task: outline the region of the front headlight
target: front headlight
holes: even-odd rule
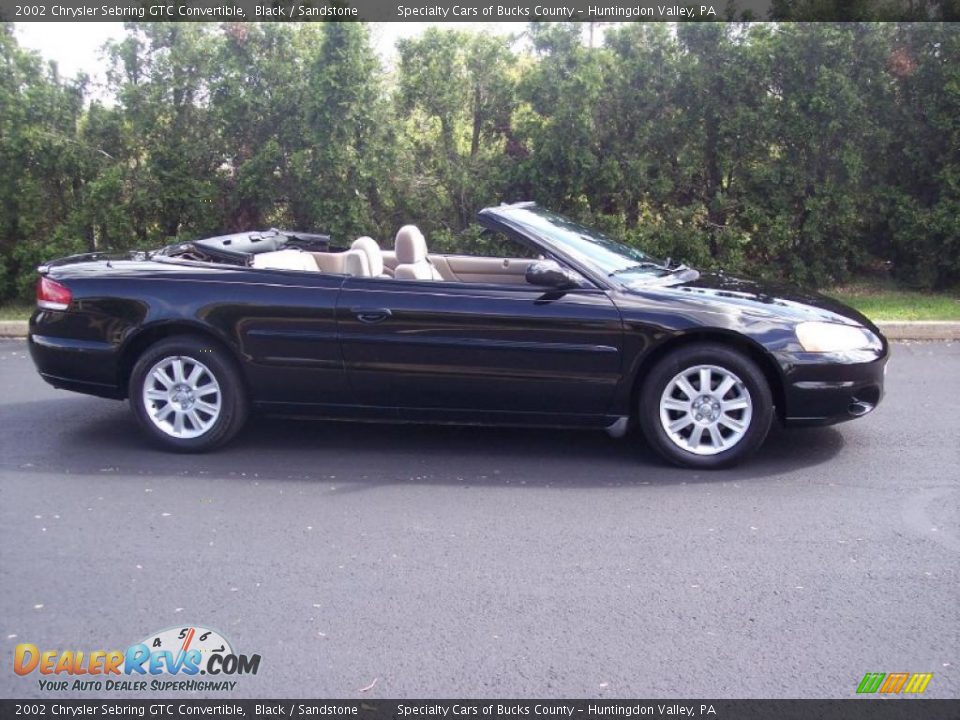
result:
[[[876,335],[865,328],[828,322],[806,322],[798,324],[795,331],[802,348],[808,352],[839,352],[871,349],[878,350],[882,347],[880,340]]]

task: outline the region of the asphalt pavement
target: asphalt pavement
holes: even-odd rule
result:
[[[0,697],[84,697],[84,692],[48,693],[39,688],[37,672],[20,678],[11,669],[15,644],[34,643],[41,649],[120,650],[163,628],[197,626],[218,630],[238,653],[262,655],[258,674],[238,677],[234,694],[202,693],[201,697],[690,697],[852,697],[865,672],[933,672],[925,697],[960,697],[960,343],[896,344],[889,368],[887,398],[871,416],[838,427],[773,432],[759,456],[739,469],[708,473],[666,467],[634,435],[618,441],[598,432],[403,426],[255,418],[233,444],[211,455],[180,456],[155,450],[142,439],[125,404],[53,390],[36,375],[22,341],[0,341],[0,644]]]

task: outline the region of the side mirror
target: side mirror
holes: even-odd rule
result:
[[[582,279],[580,275],[563,267],[553,260],[541,260],[529,265],[525,274],[526,282],[533,285],[560,290],[582,287]]]

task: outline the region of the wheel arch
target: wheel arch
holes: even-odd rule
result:
[[[244,391],[248,393],[247,381],[239,353],[235,346],[211,328],[197,323],[182,321],[159,321],[142,327],[128,338],[121,349],[119,367],[119,376],[120,386],[126,396],[132,371],[138,359],[147,348],[164,339],[176,336],[191,336],[217,345],[233,362],[244,384]]]
[[[661,343],[647,353],[634,372],[630,395],[630,412],[633,417],[638,405],[640,392],[650,369],[665,356],[682,347],[702,342],[709,342],[719,344],[741,352],[756,363],[766,379],[774,400],[776,417],[782,422],[785,416],[785,396],[784,380],[780,369],[776,361],[764,347],[755,341],[741,334],[721,329],[695,329],[675,336]]]

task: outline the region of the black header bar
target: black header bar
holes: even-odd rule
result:
[[[960,4],[951,0],[865,0],[856,4],[843,0],[662,0],[658,2],[630,0],[181,0],[0,0],[0,20],[18,22],[110,21],[241,22],[263,21],[275,22],[347,21],[408,22],[441,21],[474,22],[520,22],[543,21],[616,22],[631,21],[662,22],[764,21],[960,21]]]
[[[645,718],[664,720],[807,720],[956,720],[960,715],[960,700],[888,699],[857,699],[843,700],[454,700],[231,700],[154,699],[150,700],[99,699],[75,700],[0,700],[0,719],[29,718],[158,718],[169,720],[176,718],[278,719],[294,720],[344,718],[364,720],[634,720]]]

